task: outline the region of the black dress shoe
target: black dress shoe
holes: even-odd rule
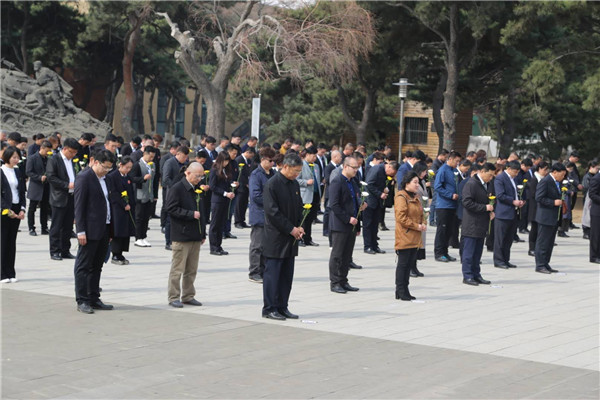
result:
[[[589,234],[585,233],[584,233],[582,237],[584,239],[589,240]]]
[[[558,236],[560,237],[567,238],[571,236],[568,235],[563,231],[560,232],[558,232]]]
[[[535,252],[533,250],[529,250],[528,253],[529,256],[531,256],[535,257]]]
[[[322,224],[323,222],[318,218],[316,218],[313,222],[313,224]]]
[[[288,308],[279,310],[279,313],[285,317],[289,319],[298,319],[299,317],[299,316],[290,312]]]
[[[88,314],[93,314],[94,312],[94,311],[90,305],[91,304],[86,303],[82,303],[77,305],[77,311]]]
[[[262,317],[265,318],[283,321],[286,320],[286,317],[282,315],[278,312],[276,311],[271,312],[266,314],[263,314]]]
[[[237,223],[239,224],[235,224],[234,226],[239,229],[244,229],[244,228],[241,224]]]
[[[416,268],[413,269],[411,269],[410,274],[411,277],[422,277],[425,275]]]
[[[410,300],[416,299],[409,295],[405,294],[400,294],[396,293],[395,298],[398,299],[405,301],[412,301]]]
[[[387,253],[385,251],[380,249],[381,248],[372,249],[376,252],[374,253],[383,254]]]
[[[234,235],[230,233],[225,233],[227,234],[223,234],[223,238],[226,239],[237,239],[237,236]]]
[[[513,243],[517,243],[524,242],[524,240],[519,238],[515,238],[513,241]]]
[[[590,262],[593,263],[600,264],[600,258],[594,258],[596,259],[591,259]]]
[[[331,292],[343,294],[347,293],[347,289],[346,291],[341,285],[337,284],[336,285],[332,285],[330,291],[331,289]]]
[[[191,300],[183,302],[183,304],[195,306],[202,306],[202,303],[195,299],[191,299]]]
[[[517,268],[517,267],[516,265],[509,262],[507,262],[507,266],[510,268]]]
[[[226,251],[225,252],[222,248],[220,250],[219,248],[219,252],[222,254],[220,255],[226,255],[230,254]]]
[[[531,232],[527,229],[521,229],[520,228],[519,233],[524,234],[530,233]]]
[[[366,248],[365,250],[364,248],[364,252],[368,254],[376,254],[376,252],[370,248]]]
[[[551,273],[547,268],[543,267],[536,267],[535,270],[535,272],[546,274],[551,274]]]
[[[463,279],[463,283],[469,285],[474,286],[478,286],[479,284],[480,283],[476,280],[471,278],[472,279]]]
[[[218,250],[214,250],[216,251],[211,250],[210,252],[210,256],[211,255],[221,256],[222,255],[220,251]]]
[[[476,277],[475,280],[477,282],[480,284],[485,284],[487,285],[492,283],[488,280],[486,280],[481,277]]]
[[[63,259],[59,253],[54,253],[56,254],[51,254],[51,259],[53,260],[57,260],[59,261]]]
[[[111,310],[115,307],[112,305],[108,305],[104,303],[100,300],[96,300],[98,301],[91,303],[91,307],[94,309],[103,310]]]
[[[249,276],[249,282],[259,283],[263,284],[263,277],[262,277],[259,275],[253,275]]]
[[[41,232],[42,235],[49,235],[49,233],[48,229],[42,229]]]
[[[570,223],[569,228],[572,229],[580,229],[580,228],[572,223]]]
[[[306,246],[313,246],[318,247],[319,245],[320,244],[313,242],[315,241],[310,240],[312,241],[304,242]]]
[[[306,245],[303,240],[300,240],[297,242],[299,247],[306,247]]]
[[[35,230],[30,230],[29,233],[30,236],[37,236],[37,234]]]
[[[354,269],[360,269],[364,268],[362,266],[357,264],[352,261],[351,261],[349,265],[349,268]]]
[[[183,304],[178,300],[174,300],[176,301],[169,302],[169,305],[175,308],[183,308]]]
[[[172,245],[170,244],[166,244],[165,246],[165,250],[173,251],[172,250]]]
[[[76,257],[70,253],[66,253],[61,255],[61,257],[64,259],[75,259]]]
[[[451,256],[447,254],[445,255],[447,259],[451,262],[455,262],[457,260],[456,258]]]
[[[380,225],[380,226],[379,230],[384,231],[389,231],[389,227],[388,229],[386,225]]]
[[[350,284],[346,283],[342,285],[341,285],[343,289],[347,290],[345,291],[350,291],[354,292],[359,291],[359,288],[351,286]]]
[[[494,264],[494,267],[504,269],[509,269],[509,266],[505,264]]]
[[[548,265],[547,264],[546,268],[549,272],[554,273],[560,272],[559,271],[552,268]]]

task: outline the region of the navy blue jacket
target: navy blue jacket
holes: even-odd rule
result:
[[[400,185],[404,176],[405,175],[414,168],[408,162],[404,162],[399,168],[396,175],[396,182]]]
[[[466,184],[469,180],[470,178],[468,175],[467,177],[461,180],[458,185],[458,193],[459,197],[458,201],[457,214],[458,219],[462,220],[463,218],[463,202],[462,204],[463,198],[463,191]]]
[[[457,176],[454,172],[458,172],[455,168],[451,168],[448,164],[443,164],[437,171],[434,186],[434,190],[437,194],[435,209],[456,209],[458,205],[458,200],[453,200],[452,197],[454,194],[458,194],[458,189]]]
[[[351,217],[357,217],[357,211],[355,207],[351,192],[348,187],[347,179],[341,174],[331,179],[329,189],[329,206],[331,210],[329,221],[329,230],[339,232],[351,232],[354,226],[349,222]],[[356,198],[356,207],[360,207],[360,190],[354,179],[350,179],[350,183],[352,184]],[[357,231],[361,228],[357,223]]]
[[[376,209],[382,207],[382,202],[381,195],[385,189],[387,180],[387,175],[385,171],[385,164],[381,163],[369,169],[367,176],[367,191],[370,193],[366,200],[368,207]]]
[[[230,201],[230,199],[224,196],[224,192],[231,192],[232,190],[231,183],[234,181],[222,175],[219,178],[216,168],[211,168],[209,176],[209,185],[211,189],[212,194],[211,199],[211,203],[225,203]],[[236,175],[233,179],[237,179]]]
[[[537,185],[535,197],[537,204],[536,216],[535,219],[538,224],[552,226],[557,224],[559,219],[559,210],[560,206],[555,206],[554,203],[556,199],[561,199],[561,194],[553,177],[549,174],[541,180]]]
[[[252,226],[264,226],[265,217],[264,216],[263,190],[265,185],[270,178],[275,174],[272,170],[268,175],[262,167],[263,166],[259,166],[250,174],[249,181],[249,224]]]
[[[106,228],[107,206],[103,191],[98,178],[92,168],[86,168],[76,176],[74,191],[74,213],[76,225],[76,233],[85,232],[88,240],[98,240],[102,239]],[[111,189],[107,181],[108,198],[110,199],[111,195]],[[110,224],[113,225],[115,215],[111,211],[111,217]]]
[[[496,218],[506,220],[513,220],[516,216],[516,211],[513,202],[517,197],[517,194],[511,182],[512,178],[504,171],[497,176],[494,181],[496,200],[496,205],[495,210]]]

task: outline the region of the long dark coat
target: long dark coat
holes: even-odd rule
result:
[[[481,182],[480,178],[476,175],[467,180],[464,186],[462,193],[463,216],[462,223],[462,235],[475,238],[485,238],[488,230],[490,214],[486,209],[486,205],[490,203],[488,196],[488,192]]]
[[[114,237],[126,237],[135,236],[135,226],[133,221],[135,220],[135,194],[133,184],[127,175],[123,177],[117,169],[107,174],[106,180],[110,191],[110,199],[112,207],[114,224]],[[121,194],[127,190],[128,202],[126,203]],[[130,213],[124,209],[128,203],[131,207]]]

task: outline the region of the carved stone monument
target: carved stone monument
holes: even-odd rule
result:
[[[0,129],[7,132],[16,131],[27,137],[39,133],[49,135],[55,132],[59,132],[65,137],[79,138],[83,132],[90,132],[95,134],[100,142],[112,129],[109,124],[97,120],[87,113],[75,106],[71,92],[73,88],[55,72],[47,67],[43,67],[40,61],[34,61],[35,79],[34,79],[15,69],[13,64],[3,60],[0,70],[0,80],[1,108]]]

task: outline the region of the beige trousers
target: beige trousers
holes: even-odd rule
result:
[[[192,242],[172,242],[172,263],[169,276],[168,291],[168,302],[179,300],[186,302],[192,300],[195,295],[194,281],[197,273],[201,243],[200,241],[194,241]]]

